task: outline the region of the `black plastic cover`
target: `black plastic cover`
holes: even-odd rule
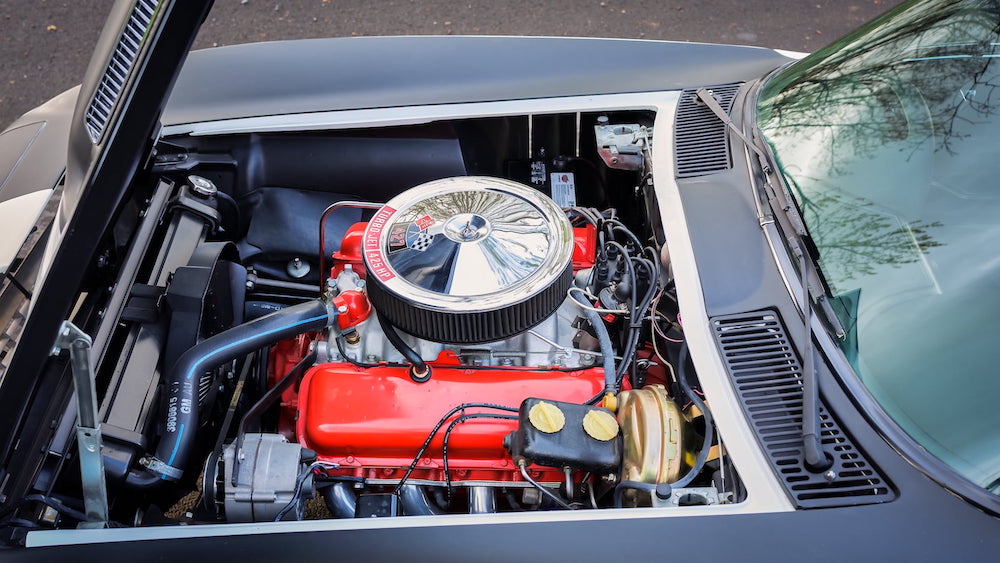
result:
[[[522,458],[534,464],[550,467],[567,467],[588,471],[609,471],[618,469],[621,462],[622,441],[620,432],[611,440],[603,441],[590,436],[584,429],[583,421],[588,412],[593,411],[611,412],[603,408],[535,398],[528,398],[523,401],[519,410],[519,427],[508,438],[507,446],[515,460]],[[560,430],[550,433],[539,430],[529,419],[529,413],[533,407],[542,401],[557,406],[565,418],[565,423]]]
[[[401,514],[398,495],[390,493],[374,493],[370,494],[363,494],[358,497],[355,518],[364,518],[385,517],[400,516]]]

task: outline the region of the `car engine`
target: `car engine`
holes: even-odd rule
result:
[[[719,440],[686,351],[651,171],[653,113],[624,111],[462,119],[409,126],[312,132],[179,137],[161,139],[149,174],[136,190],[135,212],[122,216],[122,240],[108,241],[104,319],[98,323],[111,342],[98,365],[103,463],[112,520],[139,525],[185,524],[642,507],[675,508],[742,501],[744,492]],[[42,489],[70,503],[81,494],[64,454],[54,447]],[[56,528],[73,524],[64,513],[48,523]]]

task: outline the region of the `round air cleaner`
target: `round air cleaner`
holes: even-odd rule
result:
[[[572,280],[573,229],[562,211],[548,196],[512,181],[485,177],[458,177],[433,181],[408,190],[389,201],[372,217],[364,234],[364,258],[368,273],[368,294],[374,308],[399,329],[418,337],[444,343],[480,343],[504,339],[519,333],[546,319],[561,303]]]

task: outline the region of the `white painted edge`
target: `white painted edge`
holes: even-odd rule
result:
[[[181,135],[202,136],[271,132],[283,132],[350,129],[424,124],[438,120],[564,113],[568,112],[633,109],[654,109],[650,102],[665,93],[633,93],[625,94],[579,96],[523,100],[398,107],[393,108],[349,110],[266,116],[175,125],[164,127],[161,132],[162,137]]]
[[[805,52],[794,51],[778,49],[772,49],[777,53],[783,56],[794,59],[799,60],[809,55],[811,53]]]

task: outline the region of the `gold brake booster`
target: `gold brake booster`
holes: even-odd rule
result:
[[[661,385],[651,385],[642,389],[623,391],[618,397],[617,418],[623,438],[623,450],[621,480],[655,484],[675,482],[690,468],[689,444],[694,442],[690,422],[673,400],[667,396],[666,389]],[[636,495],[640,498],[646,495]]]

